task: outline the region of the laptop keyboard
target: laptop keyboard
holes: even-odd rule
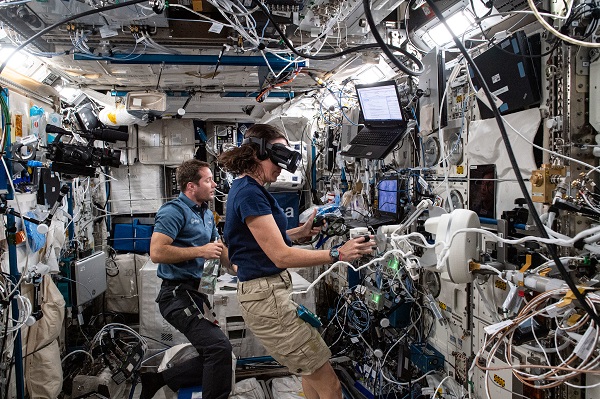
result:
[[[399,133],[399,129],[389,129],[391,130],[379,131],[370,131],[366,132],[360,131],[357,135],[351,142],[353,144],[367,145],[371,145],[386,146],[397,138]]]

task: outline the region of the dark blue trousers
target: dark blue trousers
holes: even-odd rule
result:
[[[203,399],[227,399],[231,391],[232,369],[232,348],[228,339],[218,326],[203,317],[203,305],[206,300],[206,296],[197,291],[197,284],[193,282],[179,282],[163,280],[161,289],[156,300],[160,311],[165,320],[179,331],[184,334],[197,351],[199,356],[177,364],[162,373],[167,386],[174,391],[188,387],[202,385]]]

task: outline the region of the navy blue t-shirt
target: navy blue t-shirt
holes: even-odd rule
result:
[[[246,224],[246,218],[254,216],[260,216],[272,214],[279,229],[279,233],[283,236],[285,243],[291,247],[291,241],[287,235],[287,218],[283,210],[272,195],[253,178],[247,176],[234,180],[228,196],[226,211],[226,220],[223,233],[229,252],[230,262],[238,266],[237,276],[240,281],[246,281],[261,277],[273,275],[283,271],[275,265],[262,250]],[[275,230],[272,234],[278,234]]]
[[[156,214],[154,232],[158,232],[166,235],[173,239],[172,245],[178,247],[192,247],[205,245],[219,237],[212,212],[207,208],[206,204],[200,206],[181,193],[179,197],[162,205]],[[176,280],[201,279],[205,258],[195,258],[175,264],[165,264],[161,262],[158,266],[157,275],[163,279]]]

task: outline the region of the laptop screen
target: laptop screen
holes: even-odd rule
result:
[[[396,216],[398,213],[398,193],[399,191],[398,180],[395,176],[394,178],[384,179],[379,182],[377,186],[378,192],[378,209],[381,214],[386,214]]]
[[[355,87],[361,109],[363,113],[365,124],[373,123],[392,122],[400,122],[404,120],[395,81],[386,81],[372,84],[356,85]]]

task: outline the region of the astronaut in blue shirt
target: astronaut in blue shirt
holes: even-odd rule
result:
[[[175,391],[187,387],[202,385],[203,399],[225,399],[230,395],[232,375],[232,353],[231,344],[218,325],[210,321],[209,303],[206,295],[198,291],[205,260],[220,259],[222,265],[227,267],[229,263],[227,249],[219,239],[213,214],[208,208],[207,201],[213,199],[216,186],[208,163],[193,159],[182,163],[176,174],[181,193],[179,197],[163,205],[156,215],[154,232],[151,239],[150,254],[152,261],[159,264],[157,274],[163,281],[156,301],[162,316],[188,339],[198,352],[199,356],[177,364],[159,373],[145,373],[141,375],[142,389],[140,399],[151,399],[164,384]]]

